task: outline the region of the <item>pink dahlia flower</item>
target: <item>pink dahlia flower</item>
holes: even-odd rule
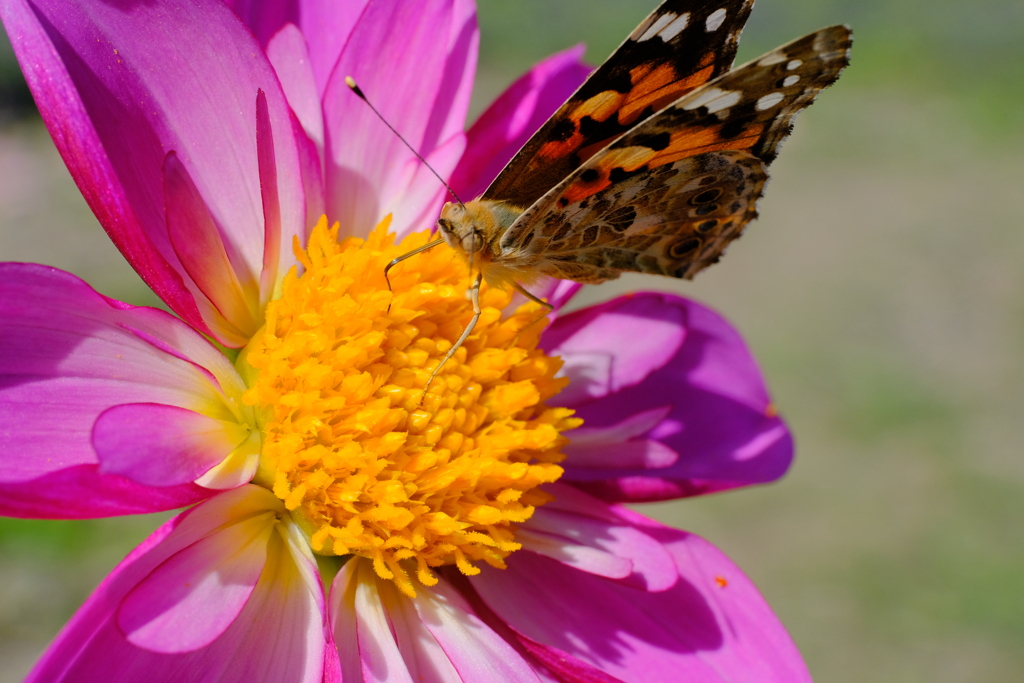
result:
[[[42,265],[0,265],[0,513],[18,517],[85,518],[189,508],[162,526],[115,569],[62,631],[28,679],[32,681],[681,681],[808,681],[795,646],[749,580],[710,543],[644,518],[621,503],[685,496],[774,480],[788,468],[793,447],[753,360],[736,332],[716,313],[680,297],[646,292],[560,316],[545,330],[533,304],[513,308],[508,293],[483,290],[484,319],[428,389],[425,379],[469,319],[466,265],[450,250],[436,249],[393,271],[393,293],[383,283],[382,264],[425,240],[444,195],[428,171],[343,85],[351,74],[386,117],[463,194],[477,193],[586,75],[578,49],[550,57],[510,87],[467,133],[464,126],[479,39],[471,0],[234,2],[214,0],[0,0],[1,16],[54,141],[94,212],[123,254],[176,315],[110,300],[72,275]],[[561,307],[578,286],[555,282],[546,294]]]

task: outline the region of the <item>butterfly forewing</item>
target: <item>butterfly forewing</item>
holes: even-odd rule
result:
[[[725,247],[756,214],[756,204],[767,176],[765,167],[775,156],[779,142],[790,132],[792,116],[811,102],[820,90],[833,82],[848,61],[850,31],[843,26],[824,29],[789,43],[744,66],[727,73],[684,96],[591,157],[520,216],[500,239],[501,260],[525,270],[532,267],[552,276],[588,282],[614,278],[621,271],[649,272],[688,278],[717,259]],[[694,181],[707,182],[706,202],[696,201]],[[617,228],[625,220],[615,211],[632,208],[631,227]]]
[[[656,112],[708,81],[728,71],[733,61],[739,36],[753,5],[753,0],[668,0],[655,9],[612,55],[523,147],[484,194],[483,199],[503,201],[521,208],[527,208],[598,151]]]

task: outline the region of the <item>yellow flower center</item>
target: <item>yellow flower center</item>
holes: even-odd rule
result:
[[[389,261],[427,242],[428,233],[413,234],[396,246],[385,221],[366,239],[348,238],[340,243],[324,217],[310,236],[307,251],[295,250],[305,274],[292,270],[284,280],[282,297],[268,305],[265,324],[240,357],[239,364],[250,385],[243,401],[257,408],[264,438],[259,473],[254,481],[274,491],[310,536],[313,551],[323,555],[358,555],[370,558],[379,577],[393,580],[404,593],[414,595],[410,573],[426,586],[437,583],[429,568],[454,564],[468,576],[479,572],[475,560],[504,568],[504,557],[521,547],[514,539],[516,526],[530,518],[536,508],[551,498],[537,487],[561,477],[563,431],[580,425],[571,410],[544,405],[568,380],[554,377],[562,363],[535,347],[544,326],[543,308],[531,302],[504,316],[511,294],[485,285],[480,289],[482,315],[473,332],[424,392],[428,377],[467,326],[473,311],[465,293],[471,281],[463,257],[444,246],[422,253],[390,271],[394,293],[388,291],[382,272]]]

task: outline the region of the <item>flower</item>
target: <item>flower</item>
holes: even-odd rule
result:
[[[482,322],[429,387],[426,378],[469,319],[466,264],[448,249],[434,249],[393,270],[393,293],[383,282],[383,264],[424,241],[444,195],[427,170],[343,85],[351,74],[384,114],[462,194],[478,192],[587,73],[577,48],[548,58],[517,82],[464,133],[477,41],[474,4],[467,0],[258,3],[211,0],[0,0],[0,13],[45,121],[77,184],[117,247],[177,316],[107,299],[67,272],[31,264],[0,264],[0,513],[19,517],[82,518],[189,508],[162,526],[109,575],[56,639],[30,676],[30,681],[335,681],[339,680],[522,681],[808,680],[806,670],[788,636],[747,578],[707,541],[646,519],[621,503],[691,495],[774,480],[788,468],[792,446],[753,360],[735,331],[718,314],[680,297],[644,292],[557,317],[547,329],[533,303],[515,308],[507,292],[484,288]],[[554,282],[545,294],[558,310],[579,286]]]

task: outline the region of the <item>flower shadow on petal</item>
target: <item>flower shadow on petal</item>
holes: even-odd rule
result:
[[[585,383],[583,390],[565,392],[588,430],[612,427],[630,416],[671,406],[668,416],[640,438],[659,442],[679,455],[678,459],[668,467],[575,468],[570,455],[564,479],[606,500],[655,500],[705,493],[751,484],[769,482],[785,474],[792,459],[792,440],[784,423],[774,412],[761,373],[741,338],[722,317],[697,303],[669,295],[642,293],[595,307],[588,323],[594,361],[594,368],[581,367],[577,374]],[[628,344],[625,351],[616,350],[615,341],[603,341],[601,318],[608,313],[616,313],[615,324],[643,330],[642,343],[650,347],[652,336],[645,333],[651,323],[658,325],[666,321],[679,326],[680,344],[667,348],[672,355],[657,360],[652,352],[637,353],[640,342]],[[558,354],[557,347],[573,340],[573,315],[558,320],[551,345]],[[609,334],[621,338],[624,331],[609,328]],[[601,356],[599,345],[607,346],[608,351]],[[664,309],[675,312],[674,320]],[[562,323],[569,329],[557,330]]]
[[[628,667],[627,659],[657,652],[670,657],[720,649],[725,640],[714,611],[697,587],[682,577],[669,590],[651,593],[567,567],[555,561],[530,552],[520,552],[509,559],[507,571],[488,569],[470,581],[486,605],[515,631],[539,643],[554,647],[593,664],[612,661]]]

